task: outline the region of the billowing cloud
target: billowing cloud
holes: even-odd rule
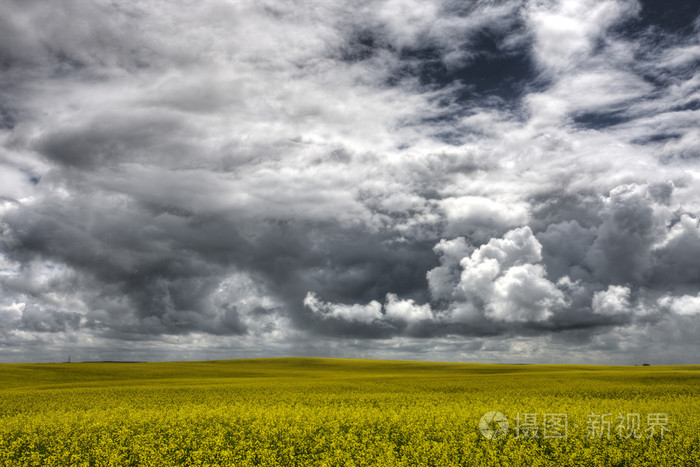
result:
[[[700,142],[699,7],[692,2],[660,3],[646,0],[536,1],[377,0],[343,3],[264,0],[39,2],[4,0],[0,28],[0,338],[0,360],[52,360],[71,353],[75,359],[155,359],[285,355],[319,355],[496,361],[587,361],[626,362],[648,355],[668,363],[696,361],[700,278]]]
[[[556,286],[546,279],[546,272],[541,265],[526,264],[512,267],[494,283],[494,294],[490,302],[487,306],[487,315],[492,318],[508,321],[541,321],[547,319],[556,309],[564,306],[566,302],[563,294]]]
[[[614,315],[630,312],[630,297],[631,291],[628,287],[622,286],[610,285],[607,290],[594,293],[592,304],[593,312],[605,315]]]
[[[410,322],[432,319],[433,317],[430,304],[416,305],[412,299],[404,300],[399,300],[395,294],[387,294],[387,299],[385,307],[387,317],[401,321]]]
[[[662,297],[659,301],[659,303],[662,307],[667,308],[672,312],[679,315],[690,316],[700,314],[700,295],[698,296],[683,295],[678,297],[666,296]]]
[[[355,304],[351,305],[336,304],[323,302],[318,299],[314,293],[308,293],[303,304],[313,312],[320,315],[324,318],[335,318],[350,321],[355,321],[363,323],[371,323],[382,318],[382,305],[374,299],[366,305]]]

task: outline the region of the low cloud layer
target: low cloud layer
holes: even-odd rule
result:
[[[464,2],[448,0],[377,0],[332,4],[321,1],[43,2],[0,0],[0,311],[0,361],[31,361],[140,359],[147,360],[307,355],[515,362],[698,363],[700,321],[700,8],[691,3],[624,0]]]

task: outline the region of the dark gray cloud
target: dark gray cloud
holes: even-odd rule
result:
[[[47,2],[0,0],[0,258],[0,360],[51,360],[68,353],[80,359],[156,359],[294,355],[315,355],[494,361],[697,362],[700,303],[700,192],[698,188],[700,9],[690,3],[623,0],[466,2],[447,0],[375,0],[349,3],[209,0],[205,2]]]

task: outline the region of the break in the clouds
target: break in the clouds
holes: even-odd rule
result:
[[[694,2],[611,0],[530,1],[368,0],[353,2],[249,0],[55,2],[0,0],[0,359],[8,361],[82,359],[155,359],[293,355],[357,356],[476,361],[540,362],[697,363],[700,347],[700,7]]]

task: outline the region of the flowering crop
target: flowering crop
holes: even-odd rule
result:
[[[495,365],[294,358],[205,362],[144,363],[0,364],[0,465],[115,465],[282,465],[438,465],[694,465],[700,457],[700,366],[618,367],[551,365]],[[491,440],[480,431],[481,415],[495,411],[503,415],[509,427]]]

